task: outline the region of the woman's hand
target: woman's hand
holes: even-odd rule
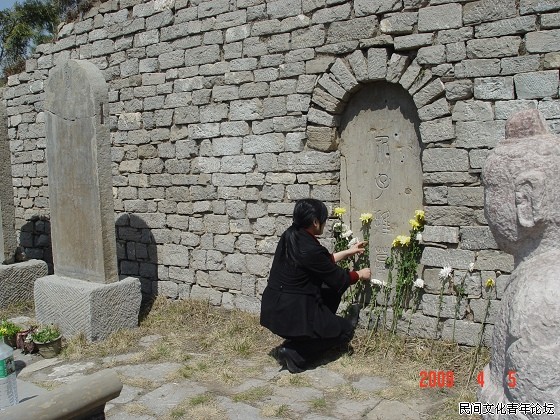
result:
[[[362,242],[358,242],[347,249],[333,254],[334,260],[336,262],[338,262],[342,260],[350,257],[356,254],[360,254],[364,252],[365,250],[364,248],[367,243],[367,241],[360,241]]]
[[[370,280],[371,276],[371,271],[369,267],[367,267],[362,269],[357,271],[357,272],[359,276],[359,280],[368,281]]]
[[[364,252],[365,250],[365,246],[369,242],[365,241],[360,241],[362,242],[358,242],[349,248],[348,249],[348,257],[352,256],[356,254],[360,254]]]

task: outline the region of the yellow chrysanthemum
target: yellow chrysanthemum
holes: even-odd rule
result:
[[[404,246],[408,246],[410,244],[410,240],[411,240],[410,236],[400,235],[399,235],[393,240],[392,245],[392,247]]]
[[[339,217],[345,214],[346,213],[346,209],[342,207],[335,207],[334,210],[334,215],[337,217]]]
[[[371,222],[373,218],[373,215],[370,213],[363,213],[360,215],[360,219],[362,222],[362,224],[366,224]]]
[[[403,236],[405,235],[401,236],[400,241],[403,246],[408,246],[410,244],[410,240],[411,240],[410,236]]]
[[[412,227],[412,228],[416,230],[421,227],[421,223],[417,220],[415,219],[411,219],[410,218],[409,223]]]
[[[495,282],[492,278],[488,278],[486,281],[486,288],[493,288],[495,286]]]
[[[416,210],[415,213],[415,218],[419,223],[423,223],[425,218],[425,212],[422,210]]]

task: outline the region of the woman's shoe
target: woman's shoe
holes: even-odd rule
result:
[[[301,368],[296,362],[295,359],[297,358],[302,359],[299,355],[295,350],[284,347],[280,347],[278,350],[278,357],[286,367],[290,373],[294,374],[295,373],[299,373],[304,372],[305,369]]]

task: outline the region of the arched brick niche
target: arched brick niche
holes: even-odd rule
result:
[[[308,111],[307,145],[311,148],[323,151],[336,150],[338,146],[341,115],[351,95],[367,84],[382,81],[399,85],[410,94],[420,115],[430,113],[430,119],[450,114],[450,105],[445,97],[445,87],[441,78],[433,75],[432,71],[421,66],[412,56],[389,52],[387,48],[371,48],[366,51],[357,50],[347,56],[336,59],[327,72],[319,77],[311,99],[312,105]],[[450,139],[455,137],[451,121],[440,122],[440,135]],[[433,135],[431,130],[421,133],[422,142],[426,143],[433,140],[427,136]],[[445,140],[438,137],[438,141]]]

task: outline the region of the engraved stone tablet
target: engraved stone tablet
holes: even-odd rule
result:
[[[63,65],[57,66],[52,72],[47,83],[45,104],[46,114],[47,154],[54,269],[56,275],[101,283],[109,283],[117,280],[116,246],[110,158],[110,142],[108,130],[104,122],[107,116],[107,101],[108,89],[102,74],[93,64],[83,61],[70,60]]]
[[[418,129],[419,122],[415,106],[409,94],[398,85],[386,83],[376,83],[365,87],[352,97],[343,115],[341,127],[341,204],[349,210],[353,234],[362,240],[360,213],[371,212],[373,216],[370,243],[370,252],[372,277],[385,281],[388,273],[385,267],[385,260],[389,256],[392,242],[396,235],[408,235],[410,228],[408,221],[414,216],[414,210],[422,208],[422,175]]]

